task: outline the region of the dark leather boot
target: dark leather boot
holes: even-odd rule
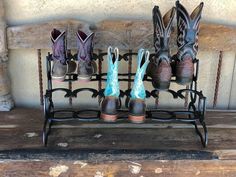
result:
[[[131,122],[136,123],[143,123],[145,121],[146,111],[146,105],[144,100],[142,99],[131,99],[129,105],[129,117],[128,117]]]
[[[118,97],[112,96],[106,96],[102,102],[101,105],[101,115],[100,115],[103,120],[107,122],[115,122],[117,120],[118,114],[117,110],[119,109],[120,105]]]
[[[67,60],[66,57],[66,46],[65,31],[61,32],[59,30],[55,29],[53,29],[51,33],[52,49],[53,53],[52,54],[53,61],[52,74],[52,79],[58,80],[59,81],[63,81],[65,78],[66,74],[69,74],[74,72],[76,68],[76,63],[72,61]]]
[[[175,9],[174,7],[171,9],[162,17],[161,13],[158,6],[153,7],[153,13],[154,35],[154,40],[155,54],[156,52],[155,58],[152,59],[149,64],[147,70],[147,75],[151,77],[153,81],[152,82],[153,87],[160,90],[165,90],[169,88],[172,74],[171,65],[170,66],[171,61],[169,45],[170,36],[171,32],[172,25],[175,13]]]
[[[78,53],[77,57],[78,61],[78,68],[77,70],[78,74],[78,78],[79,80],[88,81],[91,79],[92,74],[96,73],[97,67],[95,62],[92,58],[93,52],[93,41],[94,33],[92,33],[88,35],[86,34],[82,31],[78,30],[77,35],[78,38],[77,43]]]
[[[199,3],[201,4],[189,15],[186,9],[178,2],[180,1],[176,1],[177,15],[177,29],[178,27],[177,35],[177,39],[178,51],[176,57],[176,82],[179,84],[183,85],[187,85],[191,83],[193,78],[194,70],[194,66],[193,61],[196,57],[198,50],[198,42],[199,24],[203,7],[203,3]]]
[[[100,114],[101,119],[102,119],[107,122],[115,122],[118,116],[117,109],[119,109],[120,105],[119,98],[120,92],[118,78],[118,66],[119,52],[118,48],[115,48],[114,50],[114,54],[112,54],[112,47],[108,47],[107,58],[108,63],[107,80],[105,89],[104,93],[105,97],[101,104],[101,116]]]
[[[146,97],[146,91],[143,82],[143,78],[147,68],[149,61],[149,51],[145,51],[144,49],[140,49],[138,52],[137,61],[138,59],[137,69],[134,80],[133,86],[130,94],[131,98],[130,102],[129,103],[129,115],[128,117],[131,122],[136,123],[141,123],[145,121],[146,109],[145,99]],[[145,57],[143,57],[144,55],[145,53]]]

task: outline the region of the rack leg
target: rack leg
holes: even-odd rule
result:
[[[45,119],[44,123],[43,132],[43,143],[45,147],[47,146],[48,138],[49,134],[51,133],[52,121],[53,120]]]
[[[198,127],[197,123],[195,122],[193,123],[195,127],[196,132],[200,138],[201,140],[201,142],[204,148],[207,146],[208,142],[208,133],[205,122],[203,121],[202,120],[201,124],[203,128],[203,135],[201,132]]]
[[[46,148],[47,144],[47,137],[48,139],[47,134],[47,129],[48,119],[45,119],[43,129],[43,143]]]

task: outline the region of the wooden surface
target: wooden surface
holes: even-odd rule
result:
[[[173,177],[188,177],[192,176],[203,177],[235,177],[236,171],[236,161],[211,161],[208,160],[198,161],[189,160],[185,161],[141,161],[137,162],[127,161],[120,161],[99,163],[82,161],[55,161],[11,161],[7,163],[2,163],[0,166],[0,176],[16,177],[33,177],[38,176],[69,177],[67,176],[76,177],[131,177],[135,176],[142,177],[154,177],[158,176]]]
[[[223,150],[229,150],[236,149],[236,137],[231,135],[236,134],[236,113],[232,112],[208,112],[207,115],[206,122],[209,129],[209,144],[206,149],[202,148],[201,144],[198,137],[195,133],[193,126],[188,124],[166,124],[162,123],[150,124],[113,124],[102,123],[102,124],[74,122],[66,122],[63,124],[56,124],[53,129],[52,133],[49,137],[48,149],[61,149],[62,147],[57,145],[60,143],[67,143],[69,149],[85,148],[94,149],[153,149],[166,150],[170,149],[181,150],[208,150],[212,151]],[[33,109],[25,109],[17,108],[8,113],[1,112],[0,115],[1,119],[0,130],[0,142],[5,142],[0,144],[0,150],[42,148],[42,137],[43,115],[41,110]]]
[[[49,143],[47,148],[43,147],[41,134],[43,121],[42,110],[32,109],[17,108],[10,112],[0,113],[0,176],[93,176],[100,177],[105,176],[109,177],[126,176],[178,176],[185,177],[193,175],[196,176],[227,176],[232,177],[236,175],[236,133],[236,112],[208,112],[206,117],[209,134],[209,144],[207,148],[203,148],[192,126],[184,124],[129,124],[113,125],[104,123],[102,124],[70,122],[63,124],[57,124],[53,129],[52,133],[49,138]]]
[[[8,48],[11,49],[30,48],[37,49],[50,49],[50,32],[53,28],[57,28],[61,30],[67,30],[68,48],[71,49],[76,49],[76,34],[77,29],[81,29],[87,31],[90,29],[96,33],[95,40],[95,44],[94,48],[99,49],[106,50],[109,45],[116,46],[123,50],[130,50],[128,49],[136,50],[141,47],[151,49],[153,48],[153,28],[151,20],[136,20],[130,21],[126,20],[114,21],[109,20],[105,21],[92,25],[85,22],[74,20],[66,20],[62,21],[54,21],[46,23],[33,25],[27,25],[11,27],[7,27],[7,38]],[[199,45],[200,49],[209,50],[236,51],[236,28],[232,27],[214,24],[207,24],[202,23],[201,26],[199,40]],[[172,36],[171,46],[175,51],[176,47],[176,30],[174,30],[174,34]]]

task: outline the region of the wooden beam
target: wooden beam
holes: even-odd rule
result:
[[[52,149],[60,148],[59,143],[65,143],[69,146],[64,149],[79,149],[83,148],[92,149],[133,149],[138,150],[143,149],[164,150],[169,150],[173,149],[178,150],[203,150],[211,152],[223,150],[232,150],[236,149],[236,136],[231,136],[236,134],[236,112],[207,112],[206,122],[208,127],[209,137],[209,144],[207,148],[203,149],[198,136],[196,134],[192,125],[187,124],[183,125],[158,123],[153,125],[149,124],[113,124],[104,124],[98,125],[94,123],[66,122],[53,125],[52,133],[49,137],[48,147]],[[10,150],[20,148],[25,149],[29,148],[34,149],[43,147],[42,141],[43,110],[16,108],[10,112],[0,113],[1,122],[0,129],[0,143],[0,150]],[[235,155],[231,157],[236,157]]]
[[[50,43],[50,32],[53,28],[57,28],[63,30],[67,30],[67,34],[68,46],[69,49],[76,49],[76,36],[75,34],[78,28],[83,29],[87,31],[90,29],[96,33],[94,49],[100,49],[105,50],[108,45],[116,46],[123,50],[131,49],[136,50],[141,47],[151,49],[153,48],[153,28],[151,20],[132,20],[134,21],[123,20],[117,21],[113,20],[109,20],[103,21],[94,25],[91,25],[85,22],[74,20],[64,20],[62,21],[55,21],[41,24],[31,25],[27,25],[12,27],[8,27],[7,32],[7,36],[8,48],[11,49],[30,48],[37,49],[49,49],[51,44]],[[202,23],[201,26],[199,40],[199,45],[200,49],[205,50],[232,51],[236,51],[236,28],[234,27],[212,24]],[[171,48],[176,50],[176,30],[173,31],[171,42]]]
[[[41,24],[27,25],[11,27],[10,26],[7,30],[7,35],[8,49],[33,48],[31,49],[51,49],[50,31],[51,32],[53,28],[54,28],[58,29],[62,31],[66,30],[67,32],[67,44],[69,49],[74,48],[75,48],[76,44],[76,38],[75,34],[77,29],[83,29],[87,27],[88,29],[88,24],[84,22],[73,20],[68,20],[64,21],[55,21]]]
[[[43,161],[35,159],[36,160],[25,160],[19,161],[9,160],[5,160],[0,163],[0,176],[16,176],[20,177],[27,176],[42,176],[40,177],[49,176],[54,177],[65,176],[88,177],[86,176],[103,177],[112,177],[135,176],[142,176],[146,177],[151,176],[162,176],[169,177],[173,176],[178,177],[187,177],[191,176],[206,177],[215,177],[226,176],[231,177],[235,176],[236,172],[236,160],[175,160],[171,161],[167,160],[137,161],[134,162],[130,161],[106,161],[98,163],[95,161],[90,161],[70,160],[70,161],[61,159],[57,160]]]
[[[0,144],[0,176],[82,176],[104,176],[108,177],[131,176],[163,176],[172,177],[170,176],[185,177],[191,176],[214,177],[225,176],[234,177],[236,173],[236,137],[233,136],[236,132],[235,128],[229,128],[225,129],[224,126],[217,128],[209,128],[209,146],[203,150],[193,129],[180,129],[176,128],[156,129],[129,129],[120,127],[119,129],[111,128],[101,128],[91,127],[86,129],[77,127],[72,129],[53,129],[50,139],[48,148],[43,148],[41,135],[43,120],[43,115],[42,110],[17,108],[10,112],[0,113],[1,120],[0,133],[0,142],[5,142]],[[208,112],[206,120],[208,125],[214,125],[224,123],[230,125],[236,125],[236,112]],[[70,123],[75,126],[75,121]]]

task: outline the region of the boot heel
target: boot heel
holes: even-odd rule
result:
[[[50,76],[52,77],[52,81],[59,82],[63,82],[65,80],[65,76],[61,77],[57,76]]]
[[[143,115],[144,116],[139,116],[129,115],[128,118],[132,123],[144,123],[145,121],[145,116]]]
[[[113,115],[112,115],[101,113],[100,118],[104,120],[102,121],[109,122],[115,122],[117,119],[118,115],[117,114]]]
[[[89,82],[91,80],[91,76],[78,76],[78,80],[82,82]]]
[[[189,85],[192,81],[192,77],[176,77],[176,82],[181,85]]]
[[[156,88],[158,90],[168,90],[170,86],[170,82],[155,82],[153,81],[152,83],[155,89]]]

